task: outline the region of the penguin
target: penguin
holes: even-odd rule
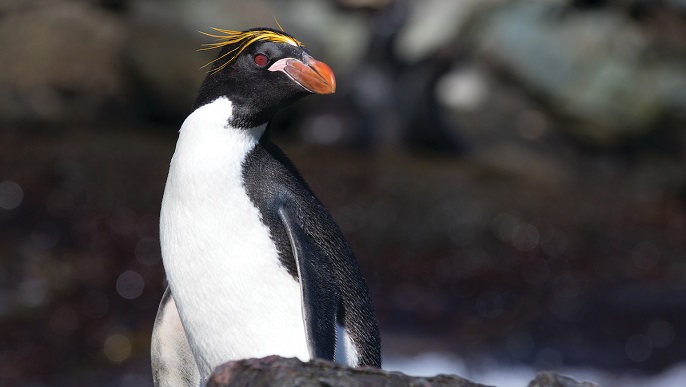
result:
[[[276,355],[302,359],[327,359],[351,366],[381,367],[379,329],[365,280],[352,250],[339,227],[289,159],[270,139],[270,121],[277,111],[310,94],[333,94],[336,88],[335,76],[329,66],[313,58],[302,43],[285,32],[268,28],[256,28],[245,31],[214,29],[218,34],[205,34],[218,39],[205,47],[221,49],[199,90],[192,112],[182,124],[170,166],[160,211],[160,243],[168,287],[162,299],[154,325],[151,347],[153,378],[156,386],[200,385],[207,381],[215,367],[227,361]]]

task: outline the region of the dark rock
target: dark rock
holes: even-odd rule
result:
[[[361,387],[370,386],[405,387],[415,386],[430,387],[434,386],[469,387],[485,387],[485,385],[479,384],[454,375],[439,375],[432,377],[417,377],[409,376],[399,372],[390,372],[373,368],[351,368],[332,362],[318,359],[308,362],[303,362],[295,358],[284,358],[277,356],[270,356],[260,359],[248,359],[226,363],[216,368],[207,386],[210,387],[249,386],[323,386],[338,387],[357,386]],[[551,372],[541,372],[529,383],[529,387],[599,387],[595,384],[588,382],[578,382],[571,378]]]
[[[163,12],[145,2],[133,6],[132,15],[128,20],[129,39],[125,51],[126,62],[135,88],[135,105],[138,110],[138,115],[149,120],[179,125],[189,113],[200,84],[207,73],[207,69],[200,68],[215,57],[217,53],[200,53],[192,51],[200,48],[204,38],[201,34],[184,27],[181,20],[168,12]]]
[[[429,387],[434,386],[471,387],[484,387],[484,386],[453,375],[440,375],[428,378],[408,376],[398,372],[389,372],[373,368],[349,368],[329,361],[319,360],[304,362],[294,358],[284,358],[277,356],[271,356],[260,359],[249,359],[226,363],[217,367],[207,385],[211,387],[234,386],[326,386],[335,387],[358,386],[386,386],[390,387],[413,386]]]

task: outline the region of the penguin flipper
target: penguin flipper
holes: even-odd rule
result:
[[[336,286],[334,273],[330,263],[320,249],[306,233],[296,212],[287,204],[282,204],[278,212],[288,234],[297,268],[300,282],[302,299],[302,309],[308,347],[311,357],[330,360],[334,360],[336,341],[336,317],[340,294]]]
[[[168,286],[160,303],[154,324],[151,342],[151,358],[154,387],[195,386],[200,385],[200,375],[192,353],[172,295]]]

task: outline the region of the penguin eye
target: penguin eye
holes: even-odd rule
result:
[[[265,55],[261,53],[259,53],[254,56],[254,61],[259,67],[263,67],[267,65],[269,61],[269,58]]]

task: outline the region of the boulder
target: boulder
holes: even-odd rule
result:
[[[308,362],[303,362],[295,358],[285,358],[277,356],[269,356],[261,359],[250,359],[228,362],[216,368],[207,384],[208,387],[250,386],[254,387],[269,386],[328,386],[332,387],[367,386],[408,387],[412,386],[435,387],[487,387],[454,375],[439,375],[432,377],[417,377],[409,376],[399,372],[391,372],[369,367],[352,368],[328,361],[316,359]],[[562,376],[552,372],[542,372],[531,382],[528,387],[599,387],[593,383],[583,382],[578,382],[568,377]]]
[[[37,2],[31,6],[7,8],[0,14],[0,46],[2,50],[0,57],[0,107],[0,121],[53,122],[93,120],[109,106],[121,102],[125,94],[125,81],[122,70],[121,52],[125,41],[126,29],[117,17],[87,2],[69,1],[54,2]]]
[[[147,2],[133,4],[131,13],[127,18],[129,35],[124,53],[130,78],[135,90],[134,105],[138,116],[151,120],[178,126],[190,112],[200,85],[209,70],[201,67],[216,57],[217,52],[206,53],[194,51],[202,46],[203,36],[182,23],[180,16],[169,9],[160,9],[159,5]]]
[[[480,56],[518,80],[524,89],[536,95],[552,109],[576,122],[570,128],[570,134],[597,144],[611,145],[626,139],[640,136],[660,126],[672,111],[686,111],[686,63],[681,59],[683,47],[661,46],[660,41],[649,29],[634,21],[626,14],[611,11],[579,10],[553,2],[536,0],[528,2],[506,2],[486,13],[471,32]]]
[[[541,372],[536,375],[535,379],[531,381],[528,385],[528,387],[599,387],[597,384],[589,382],[579,382],[569,377],[565,376],[552,372]]]
[[[374,368],[350,368],[333,362],[317,359],[307,362],[303,362],[295,358],[285,358],[277,356],[270,356],[260,359],[248,359],[226,363],[216,368],[206,386],[211,387],[248,386],[258,387],[263,386],[327,386],[336,387],[359,386],[380,386],[399,387],[404,386],[449,387],[487,387],[453,375],[440,375],[428,378],[422,377],[413,377],[397,372],[389,372]]]

